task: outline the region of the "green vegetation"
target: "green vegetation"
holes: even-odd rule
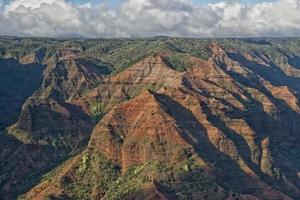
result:
[[[100,68],[105,74],[118,73],[131,66],[137,62],[157,52],[168,52],[172,55],[169,61],[177,70],[182,71],[188,69],[189,64],[183,62],[180,58],[184,57],[188,54],[206,60],[209,58],[211,53],[207,47],[212,43],[217,43],[227,50],[232,50],[244,52],[258,52],[267,55],[275,62],[278,57],[282,57],[282,53],[287,53],[290,55],[300,55],[300,39],[296,38],[282,39],[278,38],[274,39],[270,38],[262,39],[194,39],[164,37],[160,38],[136,39],[101,39],[95,40],[73,39],[59,39],[37,38],[28,38],[0,37],[0,57],[7,58],[12,58],[19,59],[33,52],[42,52],[44,55],[42,61],[43,63],[54,54],[59,48],[66,47],[75,47],[84,50],[82,54],[85,59],[90,61]]]
[[[169,165],[163,162],[158,161],[154,161],[148,162],[142,165],[134,166],[129,169],[113,183],[109,189],[105,194],[104,199],[114,200],[118,200],[123,198],[129,195],[139,191],[147,185],[154,181],[167,188],[173,188],[170,192],[174,193],[180,199],[191,199],[191,193],[197,194],[198,192],[199,197],[205,193],[204,190],[208,193],[213,193],[213,191],[217,186],[214,179],[208,175],[203,168],[196,163],[196,157],[192,156],[191,158],[185,161],[180,162],[174,165]],[[217,193],[215,199],[219,198]]]
[[[85,173],[86,172],[88,168],[88,164],[89,158],[87,154],[84,154],[82,158],[82,162],[79,167],[79,172],[81,173]]]
[[[175,53],[173,54],[167,58],[168,61],[172,68],[176,70],[181,72],[186,71],[190,68],[191,68],[192,64],[189,61],[189,59],[190,55],[178,53]]]
[[[66,194],[74,199],[78,200],[91,199],[95,198],[95,196],[103,196],[104,194],[115,180],[116,180],[119,174],[119,170],[117,166],[116,166],[110,161],[101,154],[96,154],[90,155],[87,153],[83,153],[82,160],[80,164],[74,171],[74,176],[70,176],[66,175],[61,179],[60,184]]]
[[[268,80],[278,86],[293,86],[291,90],[299,90],[300,38],[282,39],[278,38],[246,39],[193,39],[175,38],[109,39],[89,40],[77,39],[21,38],[9,37],[0,37],[0,63],[1,67],[0,86],[0,100],[5,103],[0,104],[0,130],[4,129],[17,121],[22,107],[26,99],[36,91],[42,84],[44,66],[42,65],[62,47],[75,47],[83,51],[80,53],[83,62],[88,62],[102,75],[98,80],[92,83],[93,87],[101,85],[102,76],[111,76],[117,74],[145,58],[159,52],[165,53],[167,62],[171,68],[180,72],[188,71],[191,67],[190,58],[194,56],[208,61],[212,53],[209,45],[216,43],[222,47],[232,59],[241,59],[241,65],[245,64],[243,60],[243,54],[249,54],[255,59],[262,59],[267,64],[275,67],[264,67],[254,61],[259,72],[247,66],[250,75],[252,71],[256,81],[247,83],[248,73],[244,76],[232,75],[237,84],[225,86],[229,93],[238,87],[241,91],[232,92],[233,97],[240,101],[249,110],[248,104],[252,103],[258,110],[266,105],[258,104],[267,98],[279,109],[289,112],[288,106],[268,92],[268,88],[260,88],[259,83],[264,75],[276,77]],[[85,146],[92,130],[92,125],[89,116],[95,126],[112,106],[135,97],[143,90],[157,91],[165,85],[159,80],[153,83],[137,84],[122,88],[121,95],[112,99],[106,87],[100,92],[104,99],[90,103],[91,116],[77,114],[73,116],[68,114],[71,109],[80,110],[80,108],[70,108],[71,104],[66,105],[44,101],[60,88],[59,84],[44,90],[37,96],[33,105],[23,120],[29,118],[28,129],[24,130],[13,126],[7,129],[15,137],[25,143],[33,142],[39,145],[37,151],[30,149],[30,145],[25,145],[24,154],[17,152],[22,150],[23,146],[13,139],[5,140],[1,137],[0,143],[3,150],[1,153],[0,178],[1,193],[5,189],[7,181],[14,184],[15,178],[19,173],[18,166],[24,166],[24,173],[20,181],[12,189],[13,195],[17,195],[31,188],[41,179],[49,181],[55,181],[65,163],[43,176],[44,173],[58,165]],[[88,149],[80,155],[80,161],[73,166],[69,173],[63,174],[57,183],[67,196],[73,199],[123,199],[127,196],[143,190],[147,185],[154,182],[165,188],[179,199],[191,199],[195,197],[205,199],[225,199],[230,194],[226,191],[219,193],[219,185],[228,190],[237,193],[254,193],[256,189],[251,186],[240,187],[240,183],[247,179],[241,177],[244,173],[239,171],[239,166],[232,166],[226,162],[230,157],[220,152],[220,156],[212,159],[203,157],[213,170],[216,164],[216,175],[222,174],[218,169],[229,169],[225,176],[216,181],[206,167],[198,164],[195,155],[186,160],[172,164],[160,161],[151,161],[129,168],[126,172],[121,172],[120,166],[107,158],[100,152]],[[236,146],[238,154],[235,158],[244,159],[250,167],[260,176],[263,172],[262,180],[273,187],[288,194],[289,186],[281,186],[276,182],[285,179],[293,184],[298,183],[295,177],[299,156],[297,148],[290,149],[297,141],[294,136],[285,134],[286,130],[276,129],[276,121],[283,128],[288,126],[291,133],[297,128],[297,112],[291,112],[287,118],[283,112],[274,109],[262,123],[256,124],[250,112],[244,111],[239,114],[255,132],[265,132],[253,141],[260,145],[262,138],[269,134],[276,143],[269,145],[277,151],[271,149],[273,158],[272,162],[259,162],[251,163],[253,149],[245,145],[244,150],[243,140],[239,140],[238,134],[223,134],[231,138],[233,143],[239,142]],[[111,137],[121,145],[130,126],[122,124],[122,126],[113,128]],[[88,128],[80,133],[75,125],[79,120],[72,120],[68,125],[64,119],[72,119],[86,117]],[[31,54],[38,56],[39,64],[25,65],[20,64],[20,59]],[[231,103],[224,100],[225,108],[213,110],[212,114],[220,114],[220,118],[226,119],[224,110],[231,107]],[[125,142],[135,144],[146,144],[150,141],[143,141],[137,137],[130,141]],[[193,98],[186,98],[186,102],[192,106],[200,104]],[[231,132],[226,129],[231,120],[223,128],[219,123],[213,124],[223,132]],[[278,168],[273,167],[286,157],[287,161]],[[78,95],[89,94],[90,89],[82,89]],[[266,164],[265,171],[259,172],[262,168],[254,163]],[[261,91],[265,96],[255,97],[251,95]],[[82,138],[82,143],[71,143]],[[218,146],[218,150],[225,151],[223,146]],[[289,152],[281,155],[275,151]],[[193,121],[192,114],[186,121]],[[275,128],[267,128],[268,124],[272,124]],[[61,155],[51,157],[53,152]],[[206,112],[208,121],[213,121]],[[205,90],[198,90],[205,95]],[[190,91],[182,90],[182,94]],[[223,99],[221,91],[219,99]],[[43,109],[52,105],[51,109]],[[298,93],[293,91],[298,99]],[[76,79],[73,86],[77,86]],[[281,141],[288,141],[284,145]],[[63,114],[58,113],[60,108]],[[230,72],[223,70],[231,76]],[[251,65],[251,60],[246,63]],[[221,140],[220,145],[225,145]],[[57,83],[62,82],[59,78]],[[175,127],[180,129],[185,127]]]
[[[63,190],[65,195],[75,200],[85,200],[99,198],[106,200],[121,200],[128,196],[136,193],[140,191],[149,184],[154,182],[165,188],[169,188],[169,192],[176,195],[178,199],[190,199],[192,194],[202,195],[213,192],[217,186],[214,179],[207,174],[203,167],[196,163],[196,155],[195,155],[186,160],[173,165],[169,165],[166,163],[159,161],[153,161],[131,167],[123,173],[121,173],[118,167],[106,158],[103,154],[99,153],[86,152],[82,154],[82,159],[78,166],[74,168],[73,173],[67,174],[61,178],[59,184]],[[68,165],[68,161],[65,164],[60,166],[44,177],[44,180],[55,181],[53,178],[60,170],[64,165]]]
[[[105,112],[105,103],[101,102],[94,102],[92,103],[91,104],[90,109],[92,113],[92,116],[91,117],[94,124],[98,123],[99,120],[104,116]]]
[[[137,191],[143,187],[143,186],[151,181],[149,176],[147,176],[145,169],[146,165],[141,165],[143,166],[138,166],[130,168],[127,172],[120,177],[110,186],[109,190],[105,193],[104,200],[114,200],[121,199],[130,194]]]

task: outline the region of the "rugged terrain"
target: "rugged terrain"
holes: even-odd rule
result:
[[[238,199],[247,200],[300,199],[300,102],[300,40],[296,38],[282,39],[191,39],[162,37],[142,39],[71,40],[23,38],[9,38],[1,37],[0,79],[1,85],[0,126],[1,130],[0,141],[0,192],[2,199],[166,199]]]

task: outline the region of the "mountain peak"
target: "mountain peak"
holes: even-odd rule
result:
[[[212,42],[214,43],[210,43],[208,46],[209,51],[210,50],[212,54],[219,55],[224,55],[225,53],[224,49],[217,43],[216,42]]]
[[[90,147],[104,153],[107,156],[122,166],[122,170],[125,171],[131,166],[155,159],[167,161],[173,163],[182,156],[179,152],[182,148],[188,150],[191,146],[182,139],[173,118],[166,113],[156,96],[158,95],[154,92],[149,91],[145,91],[129,102],[114,107],[98,124],[94,130],[91,139]],[[170,148],[174,146],[172,156],[169,156],[171,152],[161,151],[145,144],[149,144],[164,143],[164,148]]]
[[[221,39],[208,40],[171,38],[166,41],[153,39],[85,40],[1,38],[4,45],[0,50],[0,101],[0,124],[3,128],[17,121],[14,125],[0,132],[0,196],[10,200],[27,191],[21,198],[28,199],[160,199],[212,199],[271,200],[275,199],[290,200],[299,199],[300,193],[299,169],[300,163],[299,133],[300,127],[300,107],[299,103],[300,85],[300,56],[299,39],[267,39],[268,45],[236,39]],[[108,76],[102,73],[102,66],[108,66],[114,72]],[[39,49],[43,49],[38,62],[44,64],[35,64]]]
[[[58,49],[55,55],[59,60],[63,60],[67,59],[72,58],[80,57],[81,53],[83,52],[81,48],[75,47],[65,47]]]

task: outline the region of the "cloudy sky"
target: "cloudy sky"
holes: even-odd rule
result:
[[[0,35],[55,37],[82,37],[91,38],[114,37],[145,37],[163,35],[172,36],[195,37],[265,37],[300,36],[300,0],[195,0],[16,0],[6,1],[0,0],[4,5],[0,12]]]

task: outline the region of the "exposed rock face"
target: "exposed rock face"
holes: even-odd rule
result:
[[[133,97],[137,95],[142,91],[146,89],[157,90],[164,86],[173,85],[180,83],[180,73],[176,71],[171,69],[168,65],[167,61],[164,57],[164,53],[157,53],[143,60],[126,70],[114,76],[112,76],[104,80],[102,84],[91,92],[90,94],[86,96],[87,101],[93,104],[100,102],[104,106],[106,110],[113,106],[117,104],[128,100]]]
[[[150,160],[160,160],[172,164],[184,159],[193,153],[189,144],[182,138],[175,120],[165,112],[157,98],[155,94],[150,92],[144,92],[129,103],[123,104],[112,109],[101,121],[95,128],[91,138],[90,147],[94,149],[98,149],[106,156],[120,165],[123,171],[126,171],[129,167],[142,164]]]
[[[90,117],[81,107],[78,98],[84,93],[94,88],[103,77],[99,70],[91,63],[81,58],[72,50],[60,50],[57,54],[48,60],[43,75],[43,80],[38,89],[26,101],[23,106],[17,122],[13,125],[7,128],[8,133],[16,138],[24,144],[16,147],[14,152],[16,159],[21,161],[12,163],[10,169],[4,169],[6,173],[11,173],[11,176],[6,176],[4,180],[7,184],[2,187],[1,193],[8,194],[15,189],[14,186],[19,186],[20,182],[22,183],[22,177],[25,178],[27,173],[37,171],[42,172],[56,165],[58,161],[64,159],[71,152],[75,152],[87,144],[93,124]],[[13,159],[10,154],[7,159]],[[18,166],[24,166],[19,170]],[[33,160],[34,156],[38,158]]]
[[[300,181],[299,177],[300,155],[299,140],[300,116],[299,100],[300,84],[298,65],[298,56],[281,54],[276,61],[266,53],[225,48],[214,41],[206,46],[209,57],[205,60],[184,52],[184,57],[190,65],[185,72],[179,72],[173,69],[167,59],[172,53],[156,53],[119,73],[105,77],[89,62],[83,58],[83,50],[76,48],[61,49],[47,62],[42,85],[24,104],[18,122],[7,130],[17,139],[7,137],[15,146],[16,151],[2,151],[0,158],[11,160],[10,154],[24,158],[4,169],[13,175],[6,175],[1,193],[8,194],[14,186],[18,186],[17,176],[26,178],[25,173],[33,169],[38,170],[44,169],[47,162],[58,161],[71,151],[76,150],[89,139],[86,149],[57,168],[49,176],[23,196],[24,199],[127,199],[213,199],[271,200],[275,199],[296,200],[300,195]],[[98,115],[96,119],[97,124],[94,128],[90,116]],[[4,146],[9,142],[4,142],[0,144]],[[46,157],[38,162],[39,157]]]
[[[82,143],[87,141],[89,133],[91,130],[92,124],[88,115],[82,111],[80,107],[69,103],[57,101],[50,98],[49,99],[36,101],[35,99],[32,101],[27,101],[23,108],[17,123],[9,128],[8,129],[9,133],[13,135],[21,141],[27,144],[32,144],[51,145],[55,147],[78,148]]]
[[[55,56],[49,59],[47,63],[47,67],[44,72],[44,80],[41,89],[43,93],[46,90],[57,93],[51,95],[56,95],[55,98],[61,98],[65,100],[71,100],[77,97],[82,96],[82,94],[95,87],[101,81],[103,77],[100,73],[99,69],[91,63],[81,58],[75,53],[71,50],[66,50],[62,49]]]
[[[47,66],[44,72],[44,79],[41,86],[26,102],[23,106],[18,122],[7,130],[25,143],[42,144],[49,144],[58,147],[67,147],[72,149],[79,146],[81,142],[86,141],[91,130],[92,124],[89,116],[80,107],[71,102],[79,97],[84,93],[96,86],[102,78],[102,76],[95,66],[77,56],[77,51],[62,49],[47,62]]]
[[[42,48],[32,53],[21,58],[19,62],[23,64],[39,64],[43,63],[44,57],[45,59],[46,49],[44,48]]]
[[[106,91],[111,94],[111,98],[117,97],[122,101],[130,99],[121,97],[139,83],[143,86],[161,81],[162,87],[156,91],[144,91],[128,102],[117,105],[106,114],[94,129],[87,149],[88,155],[103,154],[120,168],[121,173],[125,175],[135,166],[142,166],[155,161],[163,163],[168,166],[176,166],[183,161],[187,162],[192,159],[196,162],[198,167],[194,168],[187,164],[182,167],[191,173],[195,173],[199,180],[205,177],[205,181],[211,181],[209,188],[215,188],[213,192],[206,188],[204,193],[198,193],[189,187],[190,194],[183,193],[189,199],[209,198],[214,199],[296,199],[300,194],[299,178],[296,178],[298,161],[291,160],[299,153],[297,132],[298,126],[294,123],[299,120],[299,99],[293,91],[297,89],[288,82],[284,84],[272,84],[271,80],[249,67],[252,60],[246,60],[242,62],[232,58],[231,52],[227,52],[218,45],[214,44],[209,47],[212,53],[211,57],[207,62],[197,58],[190,59],[193,66],[190,70],[184,73],[173,71],[164,64],[162,57],[156,55],[143,61],[123,72],[110,78],[115,84],[110,85],[106,82]],[[162,172],[148,172],[147,177],[152,180],[166,184],[174,190],[181,191],[180,187],[170,180],[185,182],[193,183],[193,178],[185,179],[178,174],[166,175]],[[128,196],[128,199],[150,198],[171,199],[180,198],[171,192],[175,197],[170,197],[159,190],[158,186],[149,183],[143,186],[139,192]],[[288,156],[288,150],[286,145],[294,146],[295,154]],[[264,59],[254,61],[260,65],[271,68]],[[201,169],[206,172],[201,175],[197,174],[197,169]],[[288,142],[283,144],[279,141],[283,139]],[[111,193],[109,189],[104,198]],[[34,191],[41,190],[39,185]],[[287,121],[294,121],[292,126]],[[73,168],[69,173],[75,173]],[[163,79],[167,74],[171,76]],[[244,56],[239,54],[234,57]],[[284,163],[279,162],[284,158]]]

